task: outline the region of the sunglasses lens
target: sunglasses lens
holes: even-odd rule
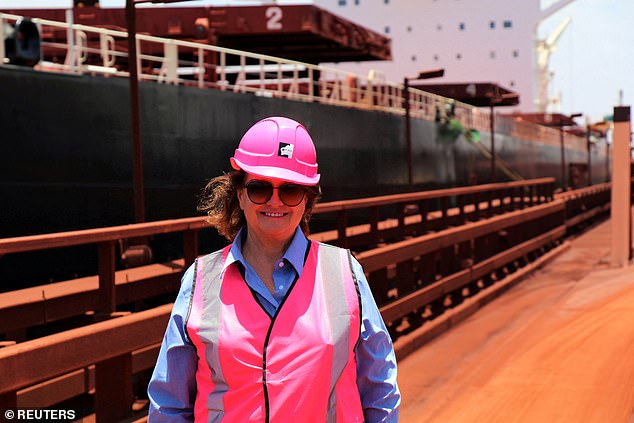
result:
[[[269,201],[273,194],[274,188],[271,183],[263,181],[254,180],[246,184],[247,195],[252,202],[256,204],[263,204]],[[294,207],[300,204],[303,199],[306,192],[305,188],[299,185],[293,184],[283,184],[278,189],[279,198],[281,202],[290,207]]]
[[[251,201],[256,204],[263,204],[267,202],[272,196],[273,190],[273,186],[269,183],[262,181],[253,181],[246,184],[247,194]]]
[[[286,206],[293,207],[299,205],[303,199],[306,191],[302,186],[291,184],[285,184],[279,187],[279,193],[280,199]]]

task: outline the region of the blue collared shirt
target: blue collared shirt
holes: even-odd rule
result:
[[[189,267],[183,278],[181,289],[174,305],[153,375],[148,388],[150,403],[149,422],[170,421],[193,421],[193,408],[196,392],[195,374],[197,366],[196,349],[186,335],[185,328],[193,277],[193,267]],[[397,422],[400,396],[396,380],[396,362],[393,346],[360,264],[353,258],[352,269],[359,286],[362,316],[361,337],[356,347],[357,369],[357,382],[366,422]],[[237,261],[242,266],[246,283],[255,292],[260,303],[272,317],[294,280],[302,274],[305,254],[309,242],[299,227],[288,248],[281,259],[277,261],[272,275],[276,290],[272,294],[242,255],[243,228],[236,237],[222,271]]]

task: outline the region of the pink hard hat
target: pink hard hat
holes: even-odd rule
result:
[[[233,168],[255,175],[273,178],[304,185],[315,185],[319,182],[320,176],[317,172],[316,151],[312,140],[305,127],[299,123],[291,119],[283,117],[270,117],[261,120],[252,126],[243,136],[238,147],[230,161]]]

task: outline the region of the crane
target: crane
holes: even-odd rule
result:
[[[548,70],[548,65],[551,54],[555,51],[557,41],[567,26],[570,22],[570,18],[564,19],[565,24],[563,23],[545,40],[539,40],[538,35],[538,26],[545,20],[576,0],[552,0],[549,5],[540,11],[538,18],[534,25],[533,33],[534,47],[534,88],[537,92],[535,99],[535,109],[539,112],[545,112],[549,104],[556,104],[560,99],[550,99],[548,95],[548,88],[554,74]]]
[[[536,101],[536,108],[538,112],[545,113],[549,103],[548,89],[553,77],[553,73],[549,71],[548,67],[551,54],[555,51],[557,42],[571,21],[571,17],[567,16],[545,40],[539,40],[536,47],[536,67],[538,87],[538,95]]]

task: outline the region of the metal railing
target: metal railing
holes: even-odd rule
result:
[[[140,80],[169,84],[192,86],[277,98],[380,111],[404,116],[404,84],[389,82],[382,73],[372,70],[366,75],[360,75],[338,69],[205,44],[137,34],[137,66]],[[39,70],[94,75],[127,77],[127,32],[36,18],[32,21],[37,25],[42,35],[42,51],[44,59],[35,67]],[[410,116],[429,121],[447,121],[455,118],[466,128],[488,133],[490,129],[490,113],[473,106],[427,92],[409,88]],[[496,116],[496,132],[528,140],[558,145],[560,137],[558,130],[526,122],[520,122],[508,116]],[[585,151],[585,138],[566,134],[565,139],[568,148]],[[5,23],[13,23],[22,16],[0,13],[0,40]],[[0,65],[4,64],[5,54],[4,49],[0,47]]]
[[[564,235],[575,210],[579,210],[584,220],[606,210],[604,202],[608,200],[609,184],[562,194],[535,205],[522,199],[520,209],[514,209],[518,201],[501,201],[500,207],[505,213],[372,249],[357,256],[367,273],[371,287],[380,292],[376,297],[381,312],[393,336],[401,336],[403,327],[412,327],[435,318],[448,309],[500,282],[505,275],[518,269],[532,257],[555,246]],[[133,398],[132,375],[152,368],[171,307],[167,305],[74,329],[0,349],[0,367],[3,371],[0,381],[0,405],[5,409],[21,406],[19,399],[28,396],[32,401],[36,392],[40,393],[30,406],[45,407],[55,403],[51,398],[71,397],[94,389],[96,418],[98,422],[119,421],[130,415]],[[199,230],[202,218],[101,229],[97,233],[77,232],[58,240],[48,239],[46,247],[62,247],[92,240],[97,243],[111,242],[115,237],[138,236],[175,231],[185,232]],[[0,242],[0,253],[32,250],[35,239],[25,239]],[[566,202],[578,200],[587,207],[567,209]],[[372,200],[363,205],[359,199],[354,206],[364,206],[389,199]],[[48,396],[53,389],[57,395]],[[511,190],[511,198],[516,198]]]
[[[86,278],[71,286],[54,288],[54,292],[35,288],[32,296],[27,292],[21,292],[17,304],[7,300],[0,302],[0,333],[48,323],[92,311],[105,315],[113,314],[119,305],[177,290],[181,273],[199,254],[199,231],[209,227],[204,216],[111,227],[0,239],[0,255],[55,249],[83,245],[96,245],[98,257],[98,276]],[[452,225],[461,225],[468,221],[552,201],[554,178],[543,178],[529,181],[491,184],[375,197],[317,204],[313,210],[313,216],[321,218],[325,231],[311,236],[319,240],[361,251],[375,246],[380,242],[399,240],[406,236],[419,235],[431,230],[437,231]],[[118,260],[116,252],[119,241],[159,235],[182,232],[183,259],[171,262],[168,266],[157,264],[143,274],[135,275],[132,269],[125,271],[125,277],[116,271]],[[349,228],[350,212],[361,211],[365,225]],[[67,301],[74,301],[76,306],[68,308]],[[14,319],[14,315],[21,315],[21,319]]]
[[[541,178],[525,181],[498,183],[382,196],[317,204],[314,210],[316,220],[322,219],[322,215],[336,214],[337,230],[314,235],[320,240],[357,251],[363,251],[369,246],[409,236],[415,236],[428,231],[436,231],[494,215],[548,202],[553,200],[554,178]],[[363,216],[364,225],[350,227],[350,223],[355,220],[355,214]]]

